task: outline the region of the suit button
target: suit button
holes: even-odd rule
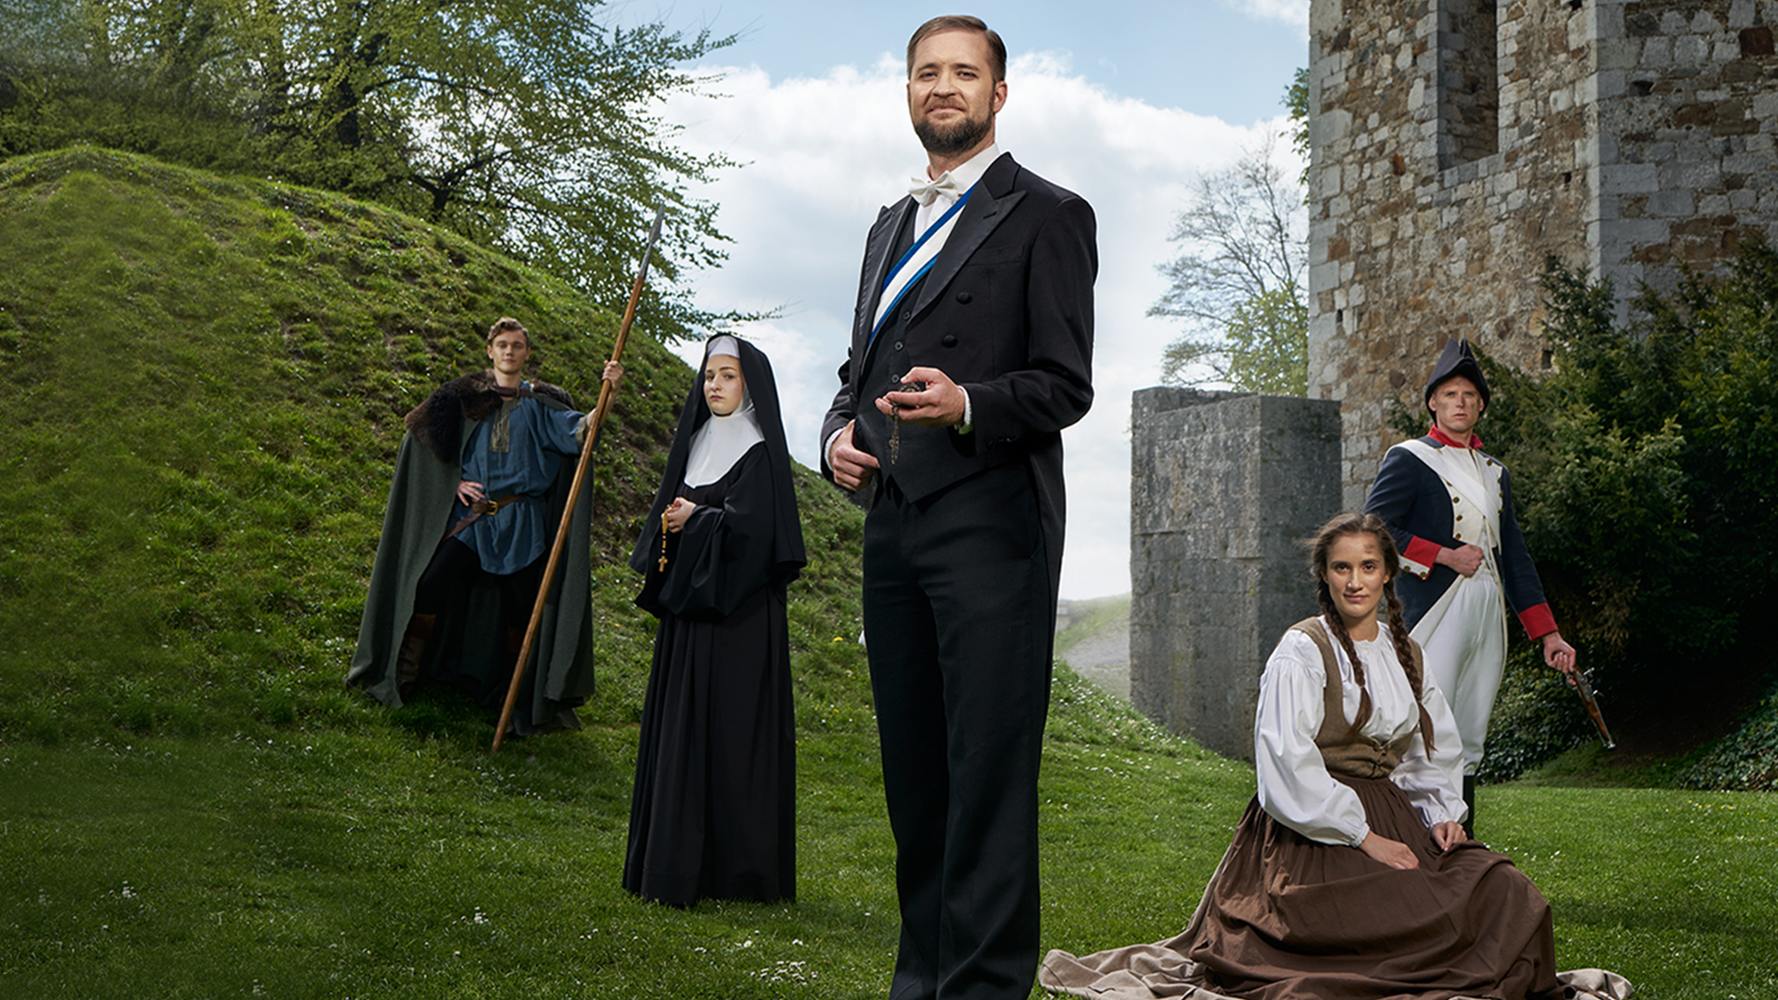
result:
[[[972,293],[967,291],[959,291],[955,297],[956,301],[961,304],[967,304],[971,302],[973,298]]]
[[[954,334],[945,334],[941,339],[941,344],[945,347],[955,347],[959,341]]]
[[[900,317],[901,321],[905,323],[911,319],[911,311],[904,310]]]
[[[899,341],[895,341],[892,348],[896,351],[902,351],[904,346],[903,342]]]

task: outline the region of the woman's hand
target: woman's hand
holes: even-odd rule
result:
[[[1435,825],[1431,831],[1433,841],[1441,851],[1448,851],[1458,844],[1468,839],[1460,823],[1453,821],[1445,821]]]
[[[668,530],[672,533],[680,533],[692,514],[696,509],[697,505],[683,498],[675,498],[664,511],[664,516]]]
[[[471,481],[463,480],[459,484],[456,490],[456,499],[467,507],[485,498],[483,484]]]
[[[1409,847],[1398,841],[1378,836],[1373,832],[1369,832],[1359,846],[1359,849],[1372,858],[1398,870],[1412,870],[1419,866],[1418,858]]]

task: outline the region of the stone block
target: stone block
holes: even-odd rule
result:
[[[1695,35],[1682,35],[1674,39],[1674,65],[1696,68],[1700,67],[1710,60],[1710,46],[1708,40]]]
[[[1692,192],[1685,190],[1663,190],[1648,197],[1647,210],[1650,215],[1665,217],[1687,216],[1697,211],[1696,200]]]
[[[1136,707],[1168,727],[1224,754],[1251,760],[1251,725],[1263,660],[1286,627],[1313,610],[1296,543],[1332,513],[1338,504],[1341,440],[1338,402],[1153,388],[1136,392],[1132,409],[1132,534],[1131,691]]]

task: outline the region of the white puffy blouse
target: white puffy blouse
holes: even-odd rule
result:
[[[1324,719],[1325,670],[1320,652],[1311,638],[1293,629],[1287,632],[1269,658],[1261,680],[1254,732],[1259,804],[1271,817],[1311,839],[1323,843],[1357,846],[1370,831],[1357,793],[1331,776],[1314,741]],[[1462,749],[1450,707],[1429,676],[1423,684],[1423,702],[1431,722],[1436,750],[1429,760],[1417,728],[1419,717],[1410,685],[1393,648],[1387,624],[1381,624],[1376,640],[1352,642],[1363,667],[1374,710],[1360,733],[1385,744],[1413,731],[1412,742],[1389,779],[1402,789],[1428,828],[1443,821],[1461,821],[1467,811],[1461,796]],[[1357,716],[1361,692],[1345,652],[1328,631],[1340,671],[1346,719]],[[1327,632],[1324,618],[1316,621]]]

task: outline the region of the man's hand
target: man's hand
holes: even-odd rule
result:
[[[460,482],[456,490],[457,500],[466,506],[470,506],[479,501],[485,499],[484,485],[479,483],[465,480]]]
[[[1446,821],[1437,824],[1431,829],[1432,838],[1436,846],[1442,851],[1448,851],[1458,844],[1467,839],[1466,835],[1460,823],[1453,821]]]
[[[617,360],[608,360],[605,364],[602,374],[602,381],[610,383],[613,392],[615,393],[624,372],[623,366]]]
[[[1480,547],[1470,544],[1465,544],[1454,548],[1441,548],[1436,560],[1438,563],[1449,567],[1464,577],[1471,577],[1483,564],[1484,552]]]
[[[918,392],[890,391],[876,401],[877,408],[885,415],[895,415],[899,407],[899,419],[904,423],[927,427],[948,427],[962,423],[965,409],[965,395],[962,389],[943,372],[935,368],[915,366],[902,377],[903,382],[924,383],[927,388]]]
[[[1419,866],[1418,858],[1406,845],[1398,841],[1381,837],[1373,832],[1367,834],[1358,848],[1372,858],[1398,870],[1412,870]]]
[[[875,457],[854,447],[854,437],[855,421],[849,421],[835,438],[829,456],[829,465],[836,483],[849,492],[855,492],[867,484],[880,464]]]
[[[1570,686],[1575,686],[1576,650],[1563,639],[1558,631],[1553,631],[1542,637],[1542,654],[1547,665],[1564,673]]]
[[[672,533],[680,533],[696,509],[697,505],[681,497],[673,500],[664,512],[664,518],[668,531]]]

